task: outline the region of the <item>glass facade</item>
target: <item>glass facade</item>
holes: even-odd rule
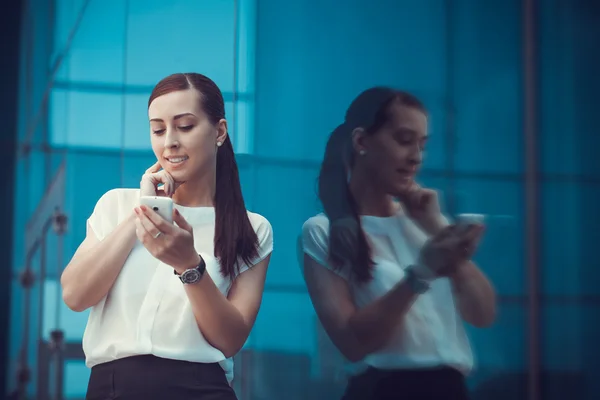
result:
[[[476,399],[592,399],[600,393],[600,350],[594,343],[600,329],[600,274],[594,248],[600,196],[600,174],[595,117],[600,85],[594,78],[598,57],[598,9],[588,0],[540,0],[533,19],[524,18],[525,0],[482,2],[468,0],[364,1],[309,0],[285,2],[274,0],[28,0],[23,10],[18,143],[27,150],[18,157],[14,220],[31,222],[15,224],[8,388],[17,388],[19,366],[27,365],[32,371],[27,391],[32,398],[46,399],[63,382],[65,398],[83,398],[89,374],[79,348],[88,313],[73,313],[60,301],[59,273],[85,236],[85,222],[100,195],[114,187],[137,187],[142,172],[155,161],[148,141],[147,100],[154,83],[173,72],[200,72],[212,78],[222,90],[248,208],[267,217],[274,227],[275,246],[261,310],[248,342],[237,358],[235,387],[240,399],[306,399],[335,398],[343,388],[340,358],[319,325],[306,291],[296,256],[296,240],[303,222],[319,210],[315,189],[317,173],[328,135],[342,120],[346,108],[357,93],[371,85],[392,85],[415,93],[426,103],[431,113],[431,141],[422,175],[423,184],[440,189],[447,212],[476,212],[488,215],[488,230],[476,259],[499,291],[499,319],[490,329],[468,329],[477,358],[477,369],[468,381]],[[524,89],[530,82],[524,73],[529,57],[523,50],[524,35],[535,24],[536,67],[533,85],[537,99],[535,149],[539,162],[531,170],[532,149],[525,146],[527,114]],[[55,357],[47,348],[54,330],[65,332],[64,374],[54,367]],[[541,397],[530,398],[530,371],[539,372]],[[37,278],[29,291],[24,291],[21,278],[28,265]],[[533,229],[527,229],[531,211],[537,213],[536,248],[531,248]],[[68,217],[65,234],[46,221],[56,221],[57,212]],[[531,293],[530,269],[537,267],[537,293]],[[538,195],[536,211],[526,207],[532,191]],[[528,255],[535,254],[538,264],[530,265]],[[529,351],[539,347],[539,357]]]

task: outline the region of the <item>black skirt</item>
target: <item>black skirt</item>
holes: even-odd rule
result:
[[[235,393],[228,383],[224,371],[218,363],[205,364],[160,358],[150,355],[144,355],[125,358],[97,365],[92,368],[86,396],[86,400],[110,400],[114,399],[125,400],[185,400],[189,399],[200,400],[237,400]]]
[[[361,374],[350,378],[349,382],[342,400],[391,400],[396,399],[409,400],[468,400],[469,396],[464,376],[458,370],[446,367],[427,369],[385,370],[370,368]]]

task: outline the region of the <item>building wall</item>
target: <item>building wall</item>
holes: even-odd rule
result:
[[[431,137],[421,182],[440,190],[447,213],[476,212],[488,214],[488,230],[476,259],[494,283],[499,295],[499,315],[495,326],[484,330],[468,329],[479,365],[469,382],[475,394],[485,399],[490,387],[511,391],[511,398],[524,398],[528,366],[528,291],[525,225],[524,75],[522,1],[486,2],[463,0],[381,1],[350,0],[342,7],[334,0],[283,2],[272,0],[199,2],[190,0],[161,1],[31,0],[24,15],[19,108],[19,142],[33,144],[31,154],[18,159],[15,222],[30,219],[53,175],[64,164],[66,173],[63,207],[69,217],[69,229],[64,238],[61,265],[59,240],[51,232],[47,245],[48,276],[33,294],[43,300],[43,309],[35,303],[32,317],[43,315],[41,330],[44,339],[54,327],[64,329],[68,342],[79,343],[88,313],[75,314],[60,303],[58,272],[85,236],[85,222],[102,193],[117,186],[134,187],[153,160],[147,141],[146,104],[151,87],[161,78],[175,71],[201,71],[215,80],[225,94],[247,207],[266,216],[274,227],[276,243],[261,311],[244,351],[243,373],[252,384],[244,386],[248,398],[274,399],[275,382],[287,382],[298,399],[320,391],[339,392],[344,380],[335,380],[337,355],[321,332],[302,279],[296,255],[296,241],[302,222],[319,210],[315,189],[317,172],[328,134],[340,123],[352,98],[370,86],[385,84],[408,90],[421,97],[431,111]],[[598,353],[591,350],[598,332],[599,276],[593,251],[600,185],[595,114],[599,84],[593,78],[598,56],[598,11],[591,1],[541,0],[538,21],[539,172],[537,186],[540,192],[539,214],[542,368],[553,376],[543,380],[545,399],[560,396],[575,383],[583,400],[597,393]],[[9,385],[14,385],[15,360],[23,336],[22,291],[13,279]],[[75,398],[84,394],[88,372],[80,359],[66,362],[67,396]],[[15,223],[14,272],[23,266],[25,246],[23,224]],[[33,351],[29,363],[37,364]],[[260,384],[269,375],[271,384]]]

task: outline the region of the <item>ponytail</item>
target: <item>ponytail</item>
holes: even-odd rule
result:
[[[231,141],[228,135],[217,151],[216,169],[215,218],[214,255],[219,258],[221,275],[232,278],[238,273],[240,268],[239,261],[243,261],[248,266],[258,256],[259,243],[257,235],[249,219],[242,194],[238,169]],[[172,92],[193,89],[197,90],[199,94],[200,105],[212,124],[216,126],[220,120],[225,118],[224,100],[220,90],[213,80],[203,75],[196,73],[175,73],[161,80],[154,88],[148,100],[148,107],[158,97]]]
[[[242,193],[238,168],[230,138],[227,136],[221,147],[217,150],[216,172],[215,219],[214,253],[220,262],[222,276],[233,278],[239,271],[240,266],[238,261],[242,261],[247,265],[251,265],[252,260],[258,257],[259,242],[255,231],[248,217]]]
[[[354,278],[360,282],[365,282],[371,279],[373,263],[371,259],[371,251],[364,232],[362,228],[355,201],[348,187],[348,176],[352,159],[351,138],[352,127],[345,123],[335,129],[328,141],[318,180],[318,194],[325,213],[330,222],[329,233],[329,260],[335,269],[349,268]]]

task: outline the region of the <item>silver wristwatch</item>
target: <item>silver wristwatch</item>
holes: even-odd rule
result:
[[[174,269],[174,274],[177,275],[183,284],[194,284],[200,281],[206,269],[206,265],[204,259],[200,256],[200,263],[196,267],[189,269],[185,270],[180,276]]]
[[[423,279],[419,278],[416,274],[414,270],[414,266],[410,266],[405,269],[405,278],[407,283],[411,289],[415,294],[421,294],[427,291],[430,287],[429,282]]]

